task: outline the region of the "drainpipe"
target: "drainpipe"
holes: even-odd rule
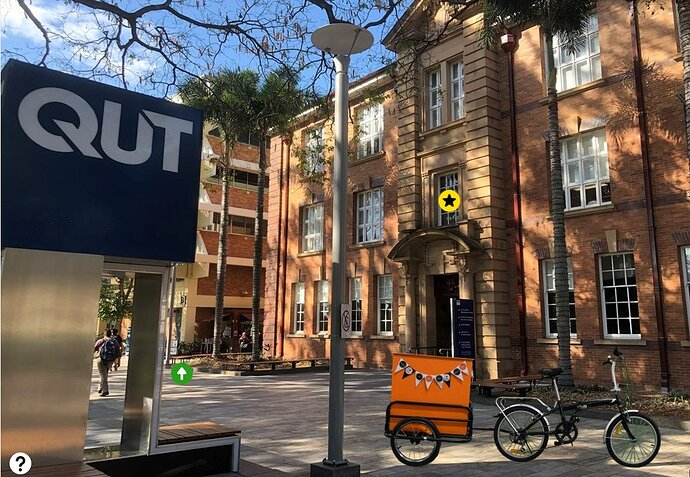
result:
[[[632,54],[636,93],[638,121],[643,167],[643,173],[647,220],[651,259],[655,308],[661,376],[660,382],[662,390],[667,391],[669,386],[670,373],[669,375],[663,305],[660,286],[661,278],[658,258],[651,177],[651,165],[649,157],[647,119],[644,98],[641,59],[641,49],[637,9],[635,0],[630,2],[630,20],[632,44]]]
[[[284,353],[284,338],[285,316],[285,308],[287,288],[287,272],[288,264],[287,260],[289,209],[290,168],[290,153],[291,139],[286,140],[281,143],[281,163],[287,153],[287,158],[285,168],[284,187],[282,183],[280,188],[284,188],[285,192],[283,201],[280,208],[284,208],[285,212],[282,225],[283,230],[282,235],[282,244],[279,245],[282,252],[282,275],[281,279],[282,295],[282,305],[280,311],[280,316],[278,332],[279,338],[277,345],[281,357]]]
[[[274,355],[278,356],[277,352],[278,336],[278,322],[280,298],[280,288],[281,254],[280,246],[282,242],[282,235],[283,231],[282,227],[283,207],[283,191],[284,147],[283,142],[281,139],[280,152],[281,155],[280,160],[279,183],[279,199],[278,203],[279,209],[278,232],[276,258],[277,262],[276,267],[276,282],[275,295],[274,318],[273,351]]]
[[[519,336],[521,355],[521,364],[520,375],[524,376],[528,374],[526,323],[526,306],[525,295],[523,243],[521,209],[521,194],[519,170],[519,161],[516,120],[516,106],[514,72],[514,52],[516,45],[515,35],[507,31],[501,37],[501,46],[508,58],[508,71],[510,114],[511,148],[512,177],[513,189],[514,250],[516,259],[517,291],[517,301],[520,332]]]

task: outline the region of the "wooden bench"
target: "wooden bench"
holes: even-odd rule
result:
[[[491,397],[491,393],[492,389],[500,389],[519,392],[520,396],[525,396],[528,391],[534,388],[536,382],[542,379],[541,374],[534,374],[532,375],[507,377],[494,379],[478,380],[473,383],[473,386],[477,387],[480,394],[487,397]]]
[[[211,447],[231,446],[231,472],[239,472],[240,451],[241,431],[211,422],[200,422],[162,426],[158,428],[158,445],[156,449],[156,453],[174,452],[184,450]]]
[[[241,361],[222,363],[222,369],[227,370],[233,369],[238,370],[244,369],[250,372],[261,371],[256,367],[268,367],[273,372],[277,370],[279,366],[289,366],[289,369],[293,370],[297,369],[299,363],[309,363],[309,368],[315,368],[319,366],[319,364],[328,367],[330,363],[330,360],[325,358],[299,358],[301,359],[287,360],[275,360],[253,361]],[[344,369],[353,369],[352,362],[354,358],[350,357],[345,357]]]
[[[79,462],[77,463],[73,463],[56,465],[41,467],[32,467],[27,475],[39,477],[107,477],[107,474],[104,473],[85,463]],[[12,471],[6,470],[1,473],[1,477],[14,477],[15,475]]]

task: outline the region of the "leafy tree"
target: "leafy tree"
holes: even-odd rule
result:
[[[218,248],[218,260],[216,268],[216,280],[214,318],[213,355],[218,357],[221,347],[221,331],[224,302],[225,277],[227,258],[229,212],[229,192],[232,179],[230,161],[233,148],[237,144],[239,135],[246,131],[246,116],[242,114],[246,108],[241,97],[237,95],[237,85],[253,80],[253,73],[246,71],[233,71],[225,69],[202,79],[191,78],[182,84],[178,92],[184,103],[203,110],[206,121],[217,127],[221,134],[222,156],[216,160],[218,171],[221,176],[222,189],[220,233]]]
[[[574,385],[571,362],[570,341],[570,321],[567,253],[564,216],[565,202],[561,164],[559,133],[558,100],[556,87],[557,73],[554,64],[553,38],[557,35],[567,51],[575,52],[580,45],[591,14],[596,5],[596,0],[480,0],[484,11],[484,39],[489,45],[494,42],[499,29],[505,29],[510,26],[518,29],[538,25],[543,33],[545,46],[548,112],[551,201],[551,215],[553,227],[557,325],[558,343],[558,364],[564,371],[560,378],[562,383],[567,386]]]
[[[103,278],[101,286],[98,313],[99,319],[105,322],[108,327],[113,327],[120,323],[125,318],[131,317],[133,309],[133,290],[134,280],[127,278],[121,278],[117,277],[112,279],[108,278]]]

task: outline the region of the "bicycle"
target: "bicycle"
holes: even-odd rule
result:
[[[619,395],[620,390],[615,375],[616,364],[621,363],[628,370],[623,356],[616,347],[613,352],[615,358],[608,357],[604,365],[610,364],[615,398],[588,400],[562,405],[557,376],[562,373],[562,368],[545,368],[540,371],[545,378],[551,378],[556,397],[556,403],[551,408],[538,398],[509,397],[497,398],[496,403],[500,413],[494,428],[494,441],[501,454],[513,461],[526,462],[537,458],[546,448],[549,435],[553,434],[556,440],[555,445],[572,444],[578,437],[577,423],[579,419],[577,413],[590,407],[613,405],[618,408],[618,413],[611,418],[606,427],[604,434],[604,442],[609,453],[616,462],[626,467],[641,467],[647,465],[656,457],[661,445],[661,436],[657,425],[652,419],[636,410],[628,410],[629,396],[621,399]],[[561,420],[552,431],[547,416],[557,412]],[[524,401],[539,401],[545,412]],[[518,404],[506,405],[509,401],[520,400]],[[568,418],[565,412],[576,411]]]

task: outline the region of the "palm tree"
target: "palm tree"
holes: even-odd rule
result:
[[[565,386],[574,386],[571,363],[570,344],[570,321],[567,253],[564,216],[565,202],[560,155],[558,101],[556,86],[557,74],[554,64],[553,37],[558,36],[565,49],[574,52],[581,43],[583,34],[586,30],[591,14],[596,5],[596,0],[481,0],[484,11],[484,39],[489,44],[493,43],[498,28],[505,28],[507,23],[518,28],[539,26],[544,36],[545,48],[548,107],[550,172],[551,186],[551,215],[553,227],[558,346],[558,364],[564,371],[560,379]]]
[[[686,143],[689,163],[690,161],[690,0],[675,0],[676,2],[678,17],[678,25],[681,49],[683,61],[684,93],[685,125],[686,125]]]
[[[304,107],[304,94],[298,89],[299,76],[292,70],[284,68],[269,73],[261,84],[257,73],[247,72],[247,81],[236,87],[245,107],[243,113],[250,128],[249,132],[259,136],[259,174],[255,223],[255,238],[253,260],[252,301],[252,360],[259,360],[261,348],[258,329],[259,325],[261,279],[263,250],[263,239],[265,234],[263,217],[264,213],[264,195],[266,172],[266,154],[269,132],[278,135],[286,133],[292,120]]]
[[[229,189],[232,178],[230,164],[231,151],[236,144],[239,135],[245,129],[244,116],[243,112],[244,108],[237,95],[234,86],[245,79],[246,73],[227,70],[222,70],[217,73],[201,79],[195,78],[190,79],[183,83],[178,92],[185,104],[201,109],[204,113],[205,120],[218,128],[221,134],[222,148],[222,157],[217,160],[221,175],[222,190],[220,236],[218,247],[218,260],[216,270],[215,305],[214,315],[213,356],[219,356],[221,347],[221,329],[224,304],[224,294],[228,239],[227,235],[229,218]]]

